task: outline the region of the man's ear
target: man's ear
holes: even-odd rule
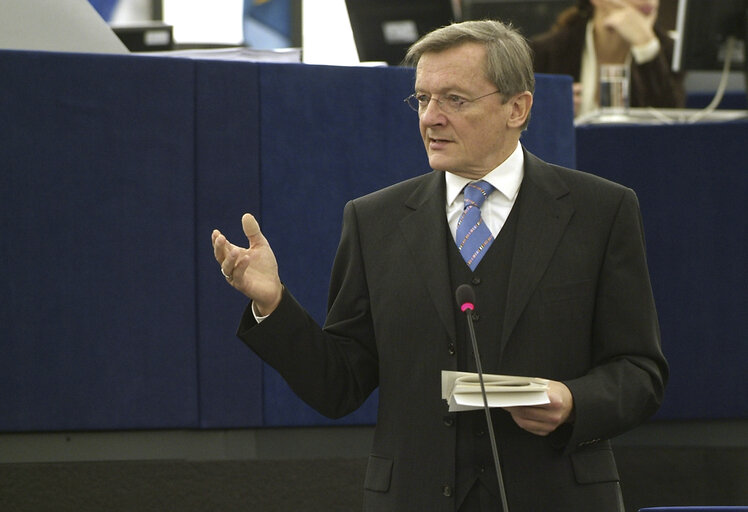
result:
[[[522,128],[524,125],[530,113],[533,101],[533,97],[529,90],[516,95],[509,99],[509,103],[511,107],[511,112],[507,122],[509,127],[514,128]]]

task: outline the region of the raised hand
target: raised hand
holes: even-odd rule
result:
[[[269,315],[277,306],[280,302],[282,293],[282,285],[279,277],[277,261],[267,240],[261,232],[258,224],[253,215],[247,213],[242,216],[242,224],[243,230],[248,240],[248,249],[230,243],[220,231],[216,230],[212,232],[212,243],[215,257],[227,282],[252,300],[257,313],[262,316]]]
[[[616,32],[632,46],[646,44],[656,36],[653,29],[657,15],[657,3],[650,0],[595,0],[597,10],[601,9],[604,15],[603,26]]]

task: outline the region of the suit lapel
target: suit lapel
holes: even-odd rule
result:
[[[568,188],[548,164],[525,151],[525,174],[518,202],[519,212],[514,252],[509,280],[507,300],[501,343],[503,349],[530,297],[537,286],[574,211],[568,199]],[[441,321],[452,340],[456,337],[454,299],[450,282],[447,252],[447,231],[445,227],[445,184],[442,172],[431,172],[404,204],[413,212],[400,220],[400,228],[415,264],[417,274],[413,279],[425,284]]]
[[[441,320],[451,340],[456,337],[454,314],[455,308],[451,290],[447,253],[447,238],[445,206],[445,182],[443,173],[435,171],[428,175],[419,188],[406,200],[405,205],[412,210],[411,214],[404,217],[400,222],[400,227],[416,267],[417,276],[414,277],[425,285]]]
[[[574,212],[573,207],[568,199],[569,191],[565,184],[550,166],[528,152],[525,152],[525,175],[518,201],[519,212],[514,251],[508,287],[507,302],[501,340],[502,351],[530,297],[536,288],[547,267],[568,223]]]

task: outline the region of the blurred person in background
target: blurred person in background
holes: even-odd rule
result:
[[[682,73],[673,73],[671,66],[674,43],[672,39],[655,25],[658,16],[659,0],[579,0],[576,5],[561,13],[551,30],[532,39],[531,46],[534,52],[534,67],[536,72],[572,75],[574,82],[574,108],[576,117],[596,110],[599,104],[598,77],[599,66],[606,64],[623,64],[629,66],[630,86],[630,107],[650,107],[683,108],[685,104],[685,93]]]

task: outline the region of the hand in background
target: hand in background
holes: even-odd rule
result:
[[[603,25],[608,29],[616,32],[632,46],[637,46],[647,43],[656,37],[653,29],[657,16],[657,3],[650,0],[594,0],[597,9],[601,9],[604,14],[604,20]]]
[[[212,231],[212,241],[215,257],[227,282],[252,300],[258,313],[263,316],[269,315],[277,306],[280,302],[282,293],[282,285],[279,277],[277,262],[268,242],[261,232],[255,217],[247,213],[242,216],[242,226],[249,243],[249,248],[243,248],[230,243],[220,231],[216,230]]]
[[[576,117],[579,113],[581,109],[582,101],[582,86],[581,82],[574,82],[572,88],[573,96],[573,100],[574,116]]]

